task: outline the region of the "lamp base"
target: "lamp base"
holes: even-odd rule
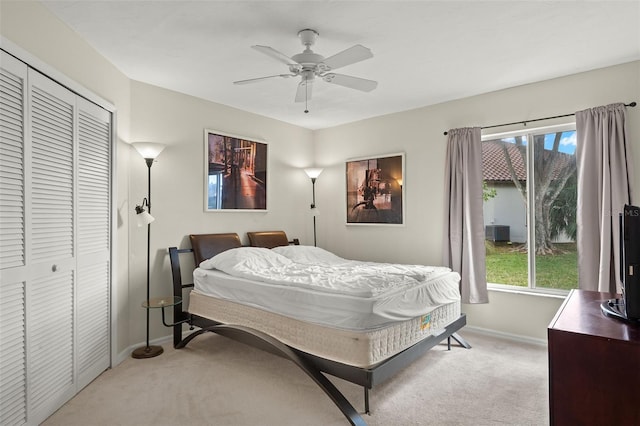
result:
[[[141,347],[134,350],[131,354],[132,358],[139,359],[143,359],[155,357],[163,353],[163,348],[160,346],[144,346],[146,347]]]

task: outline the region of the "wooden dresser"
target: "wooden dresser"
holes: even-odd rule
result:
[[[640,425],[640,325],[627,323],[604,315],[601,311],[601,303],[617,295],[579,290],[572,290],[550,324],[548,330],[550,425]]]

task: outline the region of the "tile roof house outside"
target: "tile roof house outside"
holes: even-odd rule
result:
[[[526,167],[523,155],[521,155],[519,148],[513,143],[504,142],[500,140],[482,142],[483,179],[488,183],[501,182],[512,183],[512,176],[504,154],[505,148],[510,158],[517,178],[522,182],[526,182]]]
[[[511,160],[517,178],[521,183],[526,183],[526,166],[525,162],[526,154],[520,151],[520,148],[513,143],[507,142],[500,140],[482,142],[483,179],[488,183],[507,182],[512,182],[512,176],[504,154],[505,148]],[[544,156],[545,162],[548,162],[553,155],[558,156],[556,161],[552,164],[554,177],[558,177],[562,171],[574,160],[574,155],[561,152],[555,152],[545,149]],[[523,151],[527,147],[523,146]]]
[[[526,155],[516,144],[499,139],[482,142],[483,179],[489,188],[497,189],[497,196],[484,202],[484,226],[505,226],[509,228],[510,241],[516,243],[527,243],[527,233],[526,207],[520,192],[514,185],[510,168],[505,157],[505,149],[509,156],[516,176],[523,186],[526,185]],[[575,161],[575,155],[559,152],[555,152],[545,149],[543,156],[546,164],[550,164],[554,177],[560,176],[562,170],[569,166],[571,162]],[[555,242],[566,242],[571,241],[565,236],[560,236]],[[551,156],[557,156],[555,161],[551,162]],[[523,151],[527,146],[522,146]]]

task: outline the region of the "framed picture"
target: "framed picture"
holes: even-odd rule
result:
[[[376,157],[347,160],[346,165],[346,208],[347,225],[373,224],[404,225],[404,199],[403,190],[404,168],[404,153]]]
[[[223,133],[218,131],[205,129],[204,135],[205,155],[205,183],[204,187],[205,211],[267,211],[267,142],[245,138],[241,136]]]

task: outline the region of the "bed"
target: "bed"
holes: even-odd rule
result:
[[[214,332],[290,359],[317,383],[339,408],[351,424],[366,425],[360,414],[327,378],[326,373],[362,386],[364,390],[364,411],[369,414],[369,390],[392,376],[432,347],[446,340],[449,348],[452,338],[465,348],[471,348],[456,332],[466,324],[466,315],[461,314],[458,288],[459,276],[446,268],[350,261],[316,247],[301,246],[297,240],[290,241],[284,231],[248,232],[250,246],[244,246],[236,233],[190,235],[191,249],[169,248],[175,297],[188,297],[188,306],[174,305],[174,323],[164,325],[173,326],[175,348],[182,348],[199,335],[206,332]],[[198,330],[183,337],[183,322]],[[182,268],[185,263],[196,266],[191,275]],[[184,275],[193,277],[193,281],[184,279]]]

